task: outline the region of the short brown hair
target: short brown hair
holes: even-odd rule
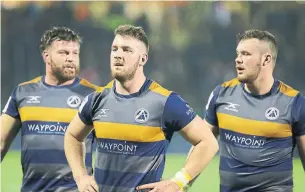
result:
[[[267,31],[265,31],[254,29],[250,29],[252,30],[248,30],[242,33],[237,34],[237,43],[238,43],[243,40],[252,39],[257,39],[263,41],[268,42],[272,51],[274,61],[276,60],[278,51],[276,38],[275,37],[273,34]]]
[[[40,51],[42,52],[50,46],[54,41],[59,40],[68,41],[72,41],[77,42],[81,44],[82,43],[82,39],[81,38],[77,33],[70,29],[66,27],[52,27],[52,28],[44,32],[40,42]]]
[[[127,25],[121,25],[117,27],[114,32],[114,35],[129,36],[134,38],[144,43],[147,49],[148,52],[149,48],[149,44],[147,36],[143,28],[139,26]]]

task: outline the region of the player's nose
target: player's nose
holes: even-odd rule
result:
[[[241,57],[236,57],[235,62],[237,64],[242,64],[242,60]]]
[[[72,54],[68,54],[66,58],[68,62],[72,62],[74,59],[73,55]]]
[[[122,60],[122,56],[118,54],[117,54],[113,56],[115,60],[120,61]]]

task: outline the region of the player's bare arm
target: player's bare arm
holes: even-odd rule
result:
[[[19,131],[20,127],[20,120],[14,118],[6,114],[2,114],[0,118],[1,118],[1,125],[0,129],[1,135],[1,163],[4,158],[12,142],[16,136]]]
[[[303,166],[304,172],[305,170],[305,97],[301,95],[298,95],[295,100],[293,107],[293,116],[294,121],[293,124],[293,130],[296,137],[296,143],[298,148],[299,154]]]
[[[82,143],[86,137],[92,130],[92,126],[85,125],[81,120],[78,115],[76,115],[68,127],[66,133],[65,132],[64,146],[66,157],[69,164],[72,170],[73,174],[73,175],[78,186],[78,189],[82,192],[86,190],[90,192],[93,192],[98,191],[98,187],[93,177],[94,176],[88,176],[84,165],[83,158],[84,160],[83,153],[83,145]]]
[[[219,148],[217,141],[213,134],[211,130],[211,125],[209,125],[206,121],[202,120],[198,115],[191,123],[181,130],[181,135],[193,145],[193,149],[188,158],[185,165],[185,168],[192,178],[196,177],[204,169],[214,156],[217,152]]]
[[[171,191],[175,192],[178,190],[183,190],[187,183],[201,173],[208,164],[216,154],[219,148],[217,141],[213,134],[211,130],[207,125],[208,124],[197,115],[193,120],[180,131],[181,135],[194,146],[187,160],[183,169],[177,173],[173,179],[171,179],[171,183],[167,180],[155,183],[143,185],[137,188],[140,189],[145,189],[149,188],[153,189],[157,189],[160,191]],[[170,189],[169,185],[175,185],[177,188],[171,187]]]
[[[209,124],[204,118],[203,123],[204,123],[204,127],[206,127],[206,129],[210,129],[215,137],[217,139],[219,135],[219,128],[216,126]],[[194,148],[194,146],[192,146],[188,154],[187,160],[188,159],[190,155]]]
[[[203,121],[204,125],[204,129],[210,129],[212,132],[215,138],[217,139],[219,135],[219,128],[216,126],[210,124],[204,119]],[[194,149],[194,146],[192,146],[191,149],[190,149],[186,160],[188,160]],[[192,179],[189,183],[190,187],[193,184],[200,174],[197,175],[197,176]]]
[[[297,144],[300,157],[300,159],[301,159],[304,171],[305,171],[305,135],[302,136],[298,137],[297,138]]]

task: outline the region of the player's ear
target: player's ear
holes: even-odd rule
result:
[[[147,54],[143,54],[140,59],[140,66],[144,66],[146,63],[148,59],[148,55]]]
[[[266,66],[272,64],[272,55],[268,53],[264,55],[263,56],[262,58],[263,62],[262,60],[263,66]]]
[[[42,56],[45,63],[48,64],[49,62],[49,54],[47,50],[45,50],[42,52]]]

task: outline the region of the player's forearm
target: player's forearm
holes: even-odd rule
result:
[[[303,166],[304,172],[305,170],[305,134],[304,136],[298,137],[297,138],[297,143],[299,155]]]
[[[215,155],[217,152],[219,148],[217,141],[215,138],[210,138],[209,140],[201,141],[195,146],[193,146],[189,154],[188,158],[184,167],[186,171],[190,174],[191,178],[194,178],[198,176],[209,163]]]
[[[1,151],[1,163],[9,149],[12,142],[18,133],[20,125],[20,121],[9,116],[5,114],[4,114],[0,116],[0,121],[1,125],[0,130],[1,135],[0,139],[1,139],[0,145]]]
[[[83,158],[84,160],[83,151],[83,146],[82,142],[79,141],[69,133],[66,133],[65,138],[64,144],[64,148],[67,160],[72,170],[74,178],[76,178],[80,176],[85,175],[87,174],[86,167],[85,169]]]
[[[202,173],[199,173],[196,177],[192,178],[192,179],[188,184],[189,186],[193,186],[192,185],[200,175]],[[186,160],[187,162],[189,158],[192,152],[193,152],[194,146],[192,146],[188,153],[188,155]]]
[[[7,143],[4,139],[1,138],[1,163],[4,158],[8,150],[10,145],[8,141]]]

